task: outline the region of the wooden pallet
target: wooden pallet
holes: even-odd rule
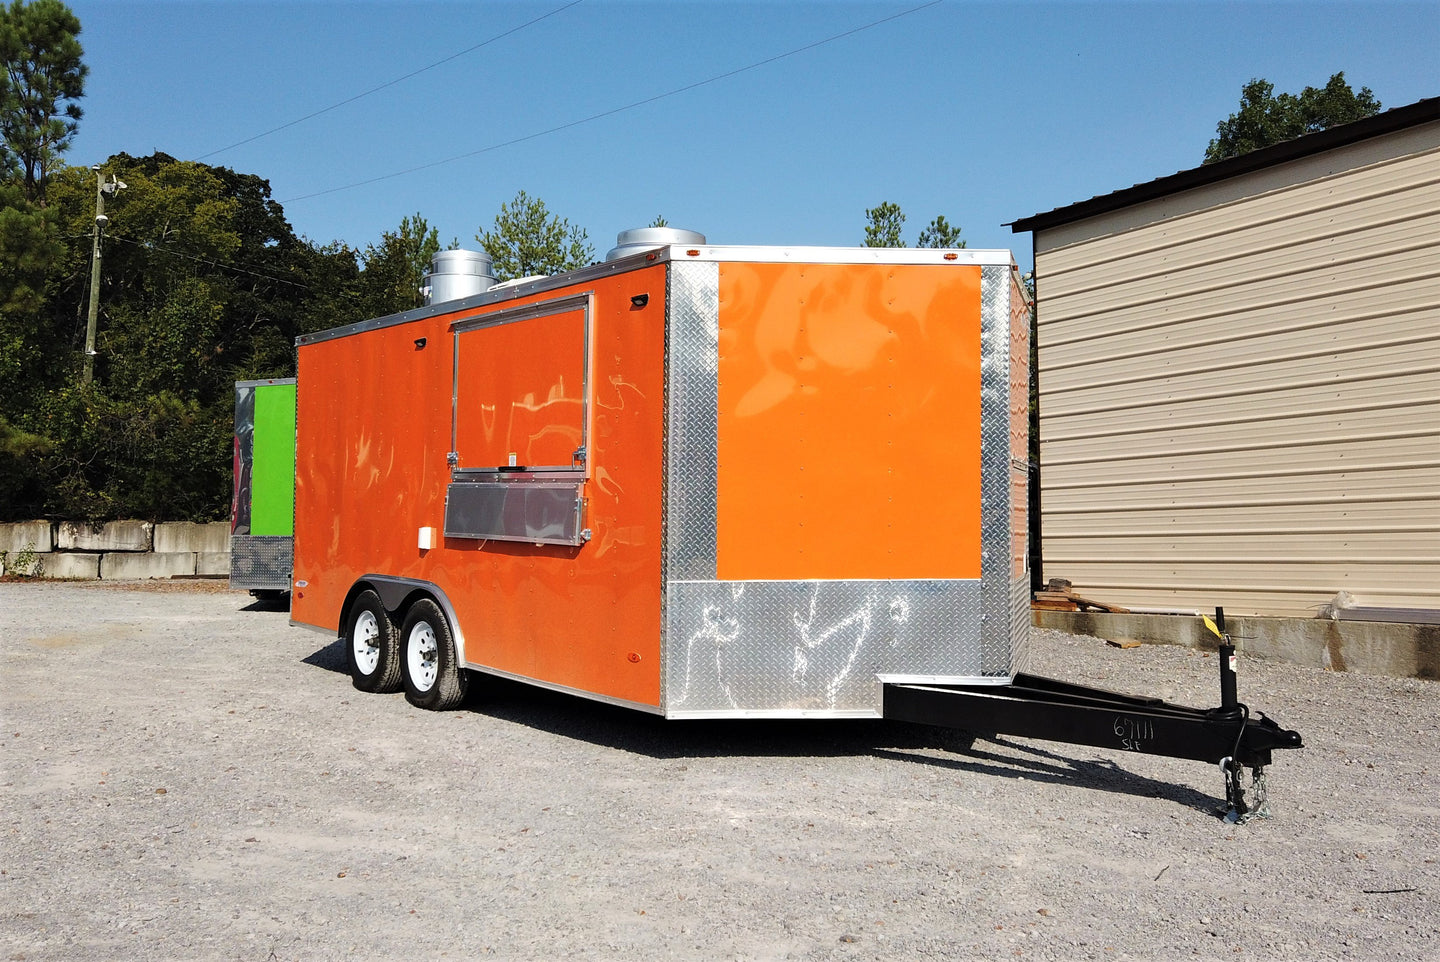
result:
[[[1093,600],[1077,595],[1071,588],[1071,583],[1062,579],[1052,579],[1045,589],[1034,593],[1031,608],[1045,610],[1072,611],[1095,611],[1120,614],[1129,613],[1127,608]]]

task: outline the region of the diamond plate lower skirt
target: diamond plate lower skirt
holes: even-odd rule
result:
[[[668,717],[747,716],[881,716],[881,681],[980,682],[1006,683],[1011,680],[1012,638],[1008,625],[983,625],[979,580],[916,580],[910,581],[723,582],[713,581],[672,581],[667,584],[663,703]]]
[[[293,566],[293,536],[231,536],[231,567],[229,583],[231,588],[289,591]]]

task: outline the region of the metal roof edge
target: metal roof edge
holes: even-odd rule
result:
[[[713,245],[666,245],[566,272],[507,286],[498,286],[465,298],[425,306],[298,336],[293,343],[299,347],[419,320],[481,308],[580,283],[624,271],[638,269],[660,263],[680,263],[688,261],[751,262],[789,262],[813,264],[964,264],[986,266],[1015,266],[1014,256],[1009,249],[958,249]]]
[[[240,380],[233,383],[236,389],[263,386],[286,385],[295,385],[297,380],[295,377],[286,377],[284,378],[268,378],[262,379]]]
[[[1306,135],[1210,164],[1206,164],[1045,212],[1034,214],[1009,223],[1013,233],[1031,232],[1059,226],[1174,194],[1400,130],[1440,120],[1440,96],[1382,112],[1374,116]]]

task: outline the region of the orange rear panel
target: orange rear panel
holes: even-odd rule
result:
[[[980,268],[933,265],[726,263],[720,265],[719,396],[716,573],[721,580],[980,578],[981,574],[980,467]]]

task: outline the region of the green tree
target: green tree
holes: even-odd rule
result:
[[[58,167],[48,179],[48,205],[42,209],[25,200],[18,173],[0,190],[0,414],[0,521],[45,515],[93,520],[127,517],[207,521],[224,516],[229,500],[234,380],[293,375],[295,336],[414,306],[419,269],[438,242],[436,235],[417,215],[363,253],[343,244],[317,245],[295,235],[262,177],[159,155],[138,158],[119,153],[100,165],[130,186],[110,201],[99,289],[101,308],[94,381],[78,387],[90,272],[90,235],[94,214],[95,173],[88,168]]]
[[[59,0],[12,0],[8,7],[0,7],[0,55],[4,61],[4,75],[0,77],[0,169],[6,177],[19,175],[26,199],[43,207],[47,180],[76,133],[82,112],[77,100],[83,96],[87,68],[81,61],[83,50],[77,38],[81,28],[78,18]]]
[[[950,225],[943,215],[938,215],[921,231],[916,247],[939,249],[954,249],[966,247],[966,242],[962,239],[960,226]]]
[[[1275,94],[1273,84],[1257,77],[1243,86],[1239,109],[1217,125],[1217,137],[1211,140],[1204,156],[1204,163],[1209,164],[1334,126],[1373,116],[1380,111],[1381,105],[1367,86],[1356,93],[1345,80],[1343,72],[1336,72],[1322,89],[1307,85],[1298,96],[1287,93]]]
[[[431,227],[418,211],[413,217],[404,217],[397,231],[383,231],[379,245],[368,245],[362,257],[362,286],[371,316],[381,316],[422,306],[421,288],[424,275],[428,270],[434,255],[440,248],[437,229]]]
[[[902,234],[906,216],[899,205],[888,201],[865,211],[866,224],[864,246],[871,247],[902,248],[907,246]],[[960,227],[950,224],[943,215],[937,215],[919,234],[917,248],[963,248],[967,245],[962,238]]]
[[[497,279],[502,281],[533,275],[549,275],[586,266],[593,261],[595,252],[585,230],[549,212],[542,199],[530,197],[522,188],[509,203],[503,202],[494,222],[494,230],[477,233],[476,239],[491,257]]]
[[[0,183],[0,317],[37,311],[43,303],[48,273],[64,249],[57,229],[53,212],[36,207],[27,200],[18,184]]]
[[[18,429],[49,443],[29,459],[46,514],[97,520],[123,516],[204,520],[223,517],[228,501],[234,380],[293,375],[296,335],[369,317],[356,251],[341,244],[322,248],[296,237],[263,178],[158,155],[138,159],[120,153],[102,165],[129,185],[107,209],[95,382],[85,389],[74,387],[80,359],[89,273],[88,229],[93,215],[95,173],[86,168],[61,168],[51,181],[49,216],[56,217],[60,234],[83,236],[87,242],[65,249],[46,276],[41,310],[13,325],[0,317],[0,372],[24,370],[23,391],[0,391],[0,412]],[[0,502],[0,515],[19,508]]]
[[[40,456],[48,453],[52,446],[48,440],[15,428],[0,414],[0,505],[5,506],[5,517],[34,518],[40,513],[44,498],[42,483],[37,470]]]
[[[873,208],[865,210],[866,221],[864,246],[869,247],[899,248],[907,246],[901,236],[906,217],[899,205],[886,201]]]

